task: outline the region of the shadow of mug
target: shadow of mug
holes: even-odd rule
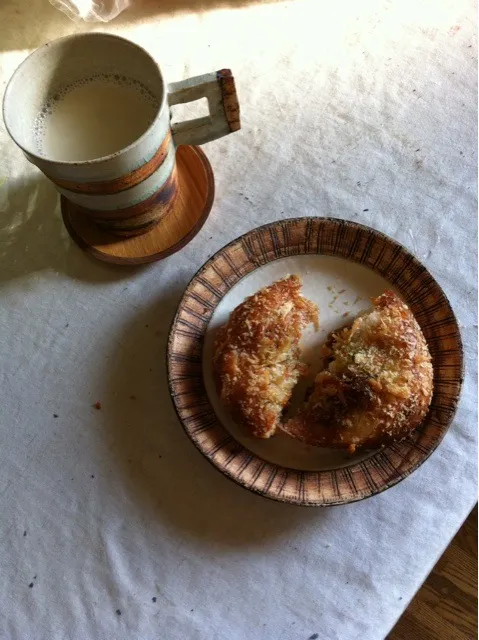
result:
[[[58,194],[51,183],[39,173],[12,180],[5,180],[0,185],[0,284],[46,269],[65,274],[73,278],[95,283],[128,279],[134,273],[147,270],[150,266],[124,267],[120,270],[113,265],[102,263],[82,252],[71,240],[62,220]]]

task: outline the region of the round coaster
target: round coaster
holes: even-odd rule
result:
[[[84,215],[76,211],[75,205],[63,198],[61,202],[63,220],[72,239],[83,249],[100,260],[116,264],[134,265],[147,263],[163,259],[181,249],[195,237],[208,217],[214,200],[214,177],[210,163],[203,151],[197,146],[180,146],[177,150],[176,157],[178,176],[178,192],[172,207],[162,220],[150,230],[142,235],[125,238],[113,235],[102,230]]]

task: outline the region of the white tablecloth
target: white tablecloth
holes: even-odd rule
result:
[[[0,129],[0,221],[0,377],[2,394],[0,408],[0,638],[8,640],[308,640],[378,640],[385,637],[476,501],[475,335],[476,331],[476,70],[475,7],[470,0],[342,0],[275,2],[205,0],[202,12],[189,8],[189,0],[145,2],[106,26],[74,24],[43,0],[9,0],[0,6],[1,87],[28,52],[50,39],[78,31],[102,29],[129,37],[157,56],[169,81],[225,67],[233,68],[242,105],[243,131],[204,147],[215,170],[217,192],[213,211],[201,233],[181,252],[160,263],[135,269],[107,266],[86,256],[71,242],[61,223],[56,193]],[[262,223],[296,215],[337,216],[369,224],[407,245],[426,264],[448,294],[461,324],[468,372],[457,418],[440,447],[415,474],[382,495],[349,506],[312,510],[267,501],[229,482],[204,460],[184,435],[169,399],[164,361],[167,332],[182,291],[197,268],[227,241]]]

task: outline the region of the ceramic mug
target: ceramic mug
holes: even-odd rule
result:
[[[147,231],[165,215],[173,204],[177,190],[176,147],[183,144],[203,144],[240,129],[239,108],[232,73],[227,69],[166,85],[158,65],[144,49],[125,39],[104,33],[91,33],[65,37],[49,43],[35,51],[19,66],[8,83],[4,96],[3,113],[7,131],[29,160],[39,168],[55,185],[58,191],[80,211],[110,233],[125,236],[138,235]],[[171,125],[170,106],[206,97],[208,102],[209,116]]]

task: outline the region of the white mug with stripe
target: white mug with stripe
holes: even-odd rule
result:
[[[32,53],[16,70],[4,92],[3,113],[7,131],[29,160],[49,178],[63,196],[104,229],[117,235],[130,236],[146,232],[166,214],[173,204],[177,188],[175,154],[177,146],[183,144],[202,144],[240,129],[239,108],[232,73],[226,69],[167,85],[157,64],[145,50],[126,39],[104,33],[90,33],[65,37],[46,44]],[[172,105],[194,101],[204,97],[208,100],[209,116],[171,125],[170,109]]]

